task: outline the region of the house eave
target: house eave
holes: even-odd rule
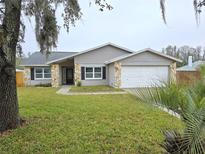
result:
[[[43,64],[30,64],[28,65],[20,65],[18,66],[27,67],[47,67],[51,65]]]

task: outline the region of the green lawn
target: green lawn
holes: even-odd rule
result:
[[[71,87],[70,92],[111,92],[115,91],[114,92],[118,91],[122,91],[121,89],[117,89],[109,86],[105,86],[103,85],[101,86],[82,86],[78,87],[74,86]]]
[[[74,154],[97,153],[111,153],[122,154],[126,153],[130,154],[134,153],[141,154],[158,154],[163,151],[159,145],[163,140],[163,136],[160,130],[171,129],[181,129],[182,126],[179,120],[146,104],[141,104],[136,101],[135,97],[128,95],[122,95],[68,96],[56,95],[55,93],[56,89],[50,88],[20,88],[19,91],[20,113],[29,123],[28,125],[13,131],[9,135],[0,137],[0,154],[15,153],[15,154],[34,153],[70,153]]]

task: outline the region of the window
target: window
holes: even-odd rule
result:
[[[51,77],[51,69],[49,68],[35,68],[35,79],[50,79]]]
[[[102,68],[100,67],[95,67],[97,68],[93,68],[95,69],[94,74],[94,78],[101,78],[102,76]]]
[[[85,78],[88,79],[102,79],[102,67],[86,67],[85,72]]]
[[[42,79],[43,77],[43,69],[41,68],[36,68],[35,71],[35,75],[37,79]]]
[[[86,67],[86,75],[85,75],[87,79],[92,79],[93,77],[93,67]]]
[[[44,78],[47,78],[45,79],[50,78],[51,78],[51,69],[49,68],[44,68]]]

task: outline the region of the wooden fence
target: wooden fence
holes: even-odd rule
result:
[[[17,87],[24,87],[24,73],[22,71],[18,71],[17,73],[16,71],[16,81]]]
[[[193,84],[197,82],[200,78],[200,72],[198,71],[177,71],[177,83],[182,84]]]

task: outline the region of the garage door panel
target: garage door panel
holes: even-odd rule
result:
[[[121,87],[123,88],[127,88],[144,87],[151,87],[162,84],[162,82],[167,82],[168,80],[168,66],[122,66],[122,70],[121,83],[122,83]]]

